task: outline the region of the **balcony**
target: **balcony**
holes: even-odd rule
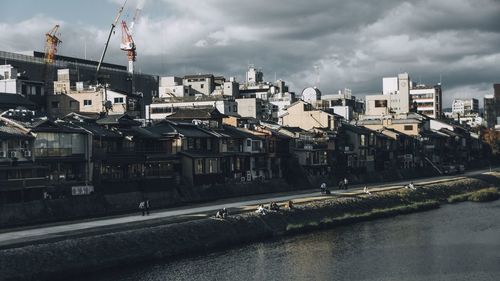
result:
[[[35,157],[63,157],[72,156],[72,148],[36,148],[34,149],[35,155]]]
[[[1,180],[0,183],[0,191],[19,190],[26,188],[35,188],[46,187],[48,180],[44,177],[41,177],[37,178],[31,178],[17,179]]]

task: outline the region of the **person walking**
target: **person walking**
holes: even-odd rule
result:
[[[139,209],[141,210],[142,214],[142,216],[145,216],[146,211],[145,207],[146,209],[145,203],[146,205],[145,201],[141,201],[139,204]]]
[[[149,200],[145,200],[145,207],[146,215],[148,215],[149,217],[150,211],[150,206],[151,208],[150,202]]]
[[[344,181],[344,189],[346,189],[347,191],[348,187],[348,180],[345,176]]]

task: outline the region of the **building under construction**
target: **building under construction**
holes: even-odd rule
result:
[[[18,73],[22,75],[23,79],[27,79],[30,81],[37,81],[44,88],[34,94],[24,93],[20,93],[37,104],[40,110],[45,110],[47,106],[42,96],[49,94],[53,92],[53,83],[57,78],[57,69],[69,69],[71,75],[75,78],[74,81],[89,82],[95,82],[96,69],[99,62],[80,58],[55,55],[51,64],[47,64],[45,60],[45,53],[35,51],[16,53],[0,51],[0,64],[9,64],[16,68]],[[132,95],[134,92],[143,96],[141,103],[143,105],[140,111],[143,111],[144,106],[150,104],[153,96],[158,92],[158,76],[135,73],[132,76],[127,70],[127,66],[107,63],[102,63],[99,74],[112,89]]]

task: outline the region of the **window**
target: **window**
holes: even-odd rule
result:
[[[233,105],[233,112],[237,112],[237,105]]]
[[[92,104],[92,100],[84,100],[84,106],[91,106]]]
[[[197,174],[202,174],[203,172],[203,159],[195,159],[194,169],[195,169],[194,173]]]
[[[249,147],[252,145],[252,141],[250,140],[246,140],[246,146]]]
[[[124,102],[124,98],[122,97],[118,97],[114,98],[114,103],[117,104],[123,104]]]
[[[194,139],[192,138],[188,138],[187,143],[188,149],[190,150],[194,149]]]
[[[217,158],[209,158],[207,159],[206,160],[206,169],[205,173],[208,174],[213,174],[218,173],[218,163]]]
[[[204,88],[204,84],[201,84],[200,87],[202,90]]]
[[[360,145],[362,146],[366,146],[366,136],[364,135],[360,135]]]
[[[409,131],[413,130],[413,125],[405,125],[404,128],[405,131]]]
[[[54,108],[59,108],[59,102],[57,101],[52,101],[51,103],[51,107]]]
[[[375,106],[376,108],[380,108],[387,107],[387,100],[375,100]]]

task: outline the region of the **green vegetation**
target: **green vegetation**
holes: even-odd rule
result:
[[[478,202],[485,202],[492,201],[496,200],[500,198],[500,193],[499,193],[497,188],[485,188],[487,189],[483,189],[476,191],[468,193],[450,196],[448,199],[449,204],[450,203],[454,203],[467,201]]]

